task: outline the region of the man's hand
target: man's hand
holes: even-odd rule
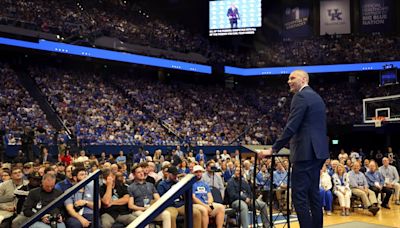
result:
[[[109,175],[106,180],[106,186],[111,186],[112,188],[114,181],[114,177],[113,179],[112,175]]]
[[[80,207],[86,205],[87,201],[85,200],[79,200],[74,203],[75,207]]]
[[[83,217],[79,220],[82,225],[82,227],[86,227],[85,228],[90,226],[90,222],[85,218]]]
[[[106,208],[108,208],[112,206],[113,202],[112,199],[108,205],[105,205]]]
[[[210,216],[212,212],[212,208],[208,205],[207,204],[206,208],[208,212],[208,213]]]
[[[259,152],[258,151],[258,156],[259,158],[263,158],[267,156],[272,155],[272,148],[268,148],[270,149],[262,150]]]
[[[9,208],[8,206],[5,210],[10,212],[14,212],[15,211],[15,207],[11,206]]]

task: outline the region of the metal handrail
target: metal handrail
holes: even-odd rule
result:
[[[59,206],[60,203],[68,199],[72,195],[74,194],[92,181],[94,181],[93,198],[93,215],[92,228],[99,228],[99,177],[101,173],[101,170],[98,170],[91,174],[85,179],[76,184],[54,200],[49,204],[45,207],[38,211],[38,212],[22,225],[22,228],[27,228],[34,223],[38,221],[51,210]]]
[[[138,217],[130,224],[126,228],[143,228],[157,217],[161,213],[175,201],[179,197],[183,194],[184,195],[185,209],[185,228],[192,228],[193,226],[192,213],[193,215],[192,190],[192,186],[196,180],[194,174],[188,174],[176,184],[171,187],[165,194]]]

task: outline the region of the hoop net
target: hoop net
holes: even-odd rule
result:
[[[386,120],[386,117],[382,116],[375,116],[377,117],[373,117],[374,124],[376,128],[381,127],[382,127],[382,122]]]

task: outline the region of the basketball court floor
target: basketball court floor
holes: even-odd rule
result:
[[[324,215],[324,227],[333,228],[376,228],[395,227],[400,228],[400,205],[395,205],[393,201],[391,201],[390,204],[391,209],[380,208],[381,209],[376,216],[374,216],[366,210],[356,209],[352,212],[350,216],[340,216],[340,210],[335,210],[331,216]],[[290,225],[291,228],[299,228],[299,222],[292,222]],[[277,228],[283,228],[289,226],[281,224],[283,225],[276,225]]]

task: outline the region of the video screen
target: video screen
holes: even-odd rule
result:
[[[262,23],[261,6],[261,0],[219,0],[215,1],[209,1],[209,35],[212,36],[239,35],[250,34],[254,34],[257,27],[261,27]]]
[[[390,85],[392,84],[396,84],[398,83],[397,76],[397,70],[395,67],[394,69],[390,69],[381,71],[380,78],[380,86]]]

